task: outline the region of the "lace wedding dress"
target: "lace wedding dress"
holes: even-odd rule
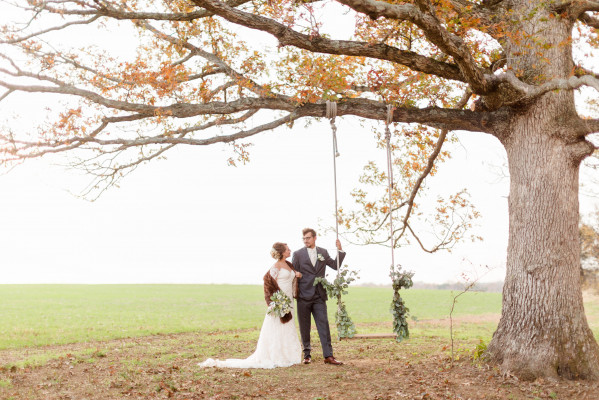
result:
[[[260,368],[271,369],[277,367],[285,367],[300,363],[301,359],[301,346],[299,341],[294,319],[286,323],[281,323],[280,318],[266,314],[260,333],[255,352],[246,359],[236,359],[216,360],[210,358],[203,362],[198,364],[201,367],[244,368]],[[292,283],[295,275],[293,271],[272,267],[270,272],[282,291],[284,291],[292,300]]]

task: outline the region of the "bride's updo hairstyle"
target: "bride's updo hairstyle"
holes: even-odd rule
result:
[[[273,258],[277,260],[281,260],[283,258],[283,254],[286,250],[287,246],[287,243],[275,242],[272,247],[270,253]]]

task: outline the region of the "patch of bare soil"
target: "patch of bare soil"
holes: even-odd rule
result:
[[[59,400],[125,399],[311,399],[571,399],[599,400],[599,383],[579,381],[549,381],[521,382],[510,376],[503,376],[491,366],[473,361],[470,352],[462,350],[451,368],[447,339],[415,338],[399,343],[389,339],[349,340],[334,343],[336,357],[346,363],[342,366],[325,365],[317,347],[318,339],[314,334],[313,363],[274,370],[199,368],[196,364],[208,357],[227,358],[247,357],[254,349],[258,332],[237,331],[211,334],[192,333],[155,336],[103,342],[0,352],[1,365],[5,365],[0,371],[0,399],[26,400],[30,399]],[[37,366],[23,364],[33,351],[44,353],[50,359]],[[476,342],[460,343],[460,347],[474,349]]]

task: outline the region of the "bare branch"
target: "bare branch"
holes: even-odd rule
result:
[[[427,165],[423,172],[418,178],[413,188],[410,196],[407,202],[408,206],[406,213],[402,222],[403,226],[407,226],[407,223],[412,211],[413,205],[414,200],[417,194],[424,179],[428,176],[434,165],[434,163],[438,155],[439,155],[445,139],[449,131],[442,129],[440,134],[436,145],[433,151],[429,157],[427,161]]]
[[[187,134],[193,132],[204,130],[217,126],[230,125],[237,124],[243,122],[247,120],[258,112],[257,108],[256,110],[250,110],[241,116],[237,118],[218,119],[202,125],[189,127],[190,128],[179,129],[173,132],[173,134]],[[169,136],[169,134],[165,134],[164,136]]]
[[[198,19],[209,17],[215,14],[206,10],[201,10],[185,13],[137,12],[127,11],[110,7],[105,3],[98,8],[77,10],[73,9],[63,9],[47,6],[43,7],[44,10],[61,15],[95,15],[99,17],[107,17],[119,20],[146,20],[169,21],[192,21]],[[250,1],[248,0],[230,0],[225,2],[232,7],[236,7]]]
[[[435,246],[435,247],[431,249],[427,249],[424,245],[419,237],[413,230],[409,224],[406,224],[407,229],[408,229],[414,238],[415,238],[422,250],[428,253],[433,253],[440,249],[445,243],[440,243]]]
[[[86,20],[73,21],[66,23],[62,25],[53,27],[33,33],[28,35],[13,39],[2,41],[0,41],[1,44],[14,44],[22,42],[27,40],[44,34],[50,32],[55,31],[62,30],[70,26],[79,25],[83,25],[90,24],[99,18],[99,16],[95,16],[91,18]]]
[[[11,90],[8,90],[1,96],[0,97],[0,103],[3,100],[12,93],[15,91]]]
[[[205,139],[189,138],[184,135],[193,129],[180,132],[178,136],[168,136],[162,135],[132,139],[119,138],[113,139],[99,139],[96,135],[107,127],[108,122],[103,122],[90,136],[73,137],[60,140],[53,140],[45,142],[37,141],[33,142],[17,140],[0,134],[0,141],[12,144],[14,148],[10,151],[5,150],[4,153],[10,153],[13,157],[4,160],[8,161],[40,157],[46,154],[62,152],[79,148],[84,145],[93,145],[101,147],[118,146],[120,151],[129,147],[138,147],[152,145],[175,145],[182,144],[198,146],[203,146],[218,143],[227,143],[252,136],[265,131],[271,130],[290,122],[297,118],[293,112],[284,117],[245,131],[241,131],[228,135],[216,136]],[[134,163],[129,166],[137,165]],[[34,150],[29,152],[30,148]]]

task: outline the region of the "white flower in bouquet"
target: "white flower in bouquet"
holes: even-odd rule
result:
[[[278,317],[282,317],[288,313],[292,312],[292,302],[290,298],[283,292],[279,290],[270,297],[271,301],[267,313],[274,316]]]

